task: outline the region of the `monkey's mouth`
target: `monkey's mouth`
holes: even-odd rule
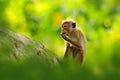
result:
[[[63,34],[68,35],[69,35],[67,31],[64,31]]]

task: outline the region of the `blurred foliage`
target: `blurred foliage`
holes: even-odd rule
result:
[[[35,80],[39,79],[43,80],[47,79],[56,80],[67,80],[65,79],[74,80],[87,79],[94,80],[98,79],[103,80],[119,80],[120,72],[120,18],[120,1],[118,0],[0,0],[0,27],[5,27],[9,29],[13,30],[19,33],[24,34],[30,37],[35,40],[42,42],[48,49],[56,53],[59,57],[63,57],[64,53],[64,43],[60,36],[60,31],[61,21],[68,18],[75,20],[77,22],[77,26],[81,28],[85,34],[87,38],[87,50],[86,59],[84,65],[80,68],[76,66],[75,65],[75,64],[68,61],[67,62],[63,62],[62,66],[56,66],[52,67],[48,65],[47,66],[37,62],[37,60],[34,62],[29,61],[22,62],[25,64],[17,64],[11,61],[0,61],[0,70],[1,80],[7,80],[11,78],[11,80],[20,80],[24,79],[28,80]],[[10,46],[6,44],[7,47],[3,47],[9,51]],[[3,51],[4,49],[1,49],[0,51]]]

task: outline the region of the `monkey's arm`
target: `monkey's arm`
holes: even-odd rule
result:
[[[66,43],[66,49],[65,54],[67,54],[69,50],[70,44],[68,43]]]
[[[66,49],[64,57],[66,57],[70,55],[71,54],[71,50],[70,45],[69,43],[66,43]]]
[[[79,43],[74,41],[68,37],[67,38],[66,34],[61,34],[62,38],[70,43],[76,47],[76,48],[81,49],[82,47]]]

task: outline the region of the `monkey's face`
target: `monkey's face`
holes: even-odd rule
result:
[[[74,28],[72,23],[70,22],[66,22],[68,23],[63,23],[62,26],[62,32],[66,34],[67,35],[69,35]]]

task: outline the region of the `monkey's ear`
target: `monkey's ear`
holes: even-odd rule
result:
[[[75,22],[71,24],[74,26],[71,28],[75,28],[76,27],[76,23]]]

